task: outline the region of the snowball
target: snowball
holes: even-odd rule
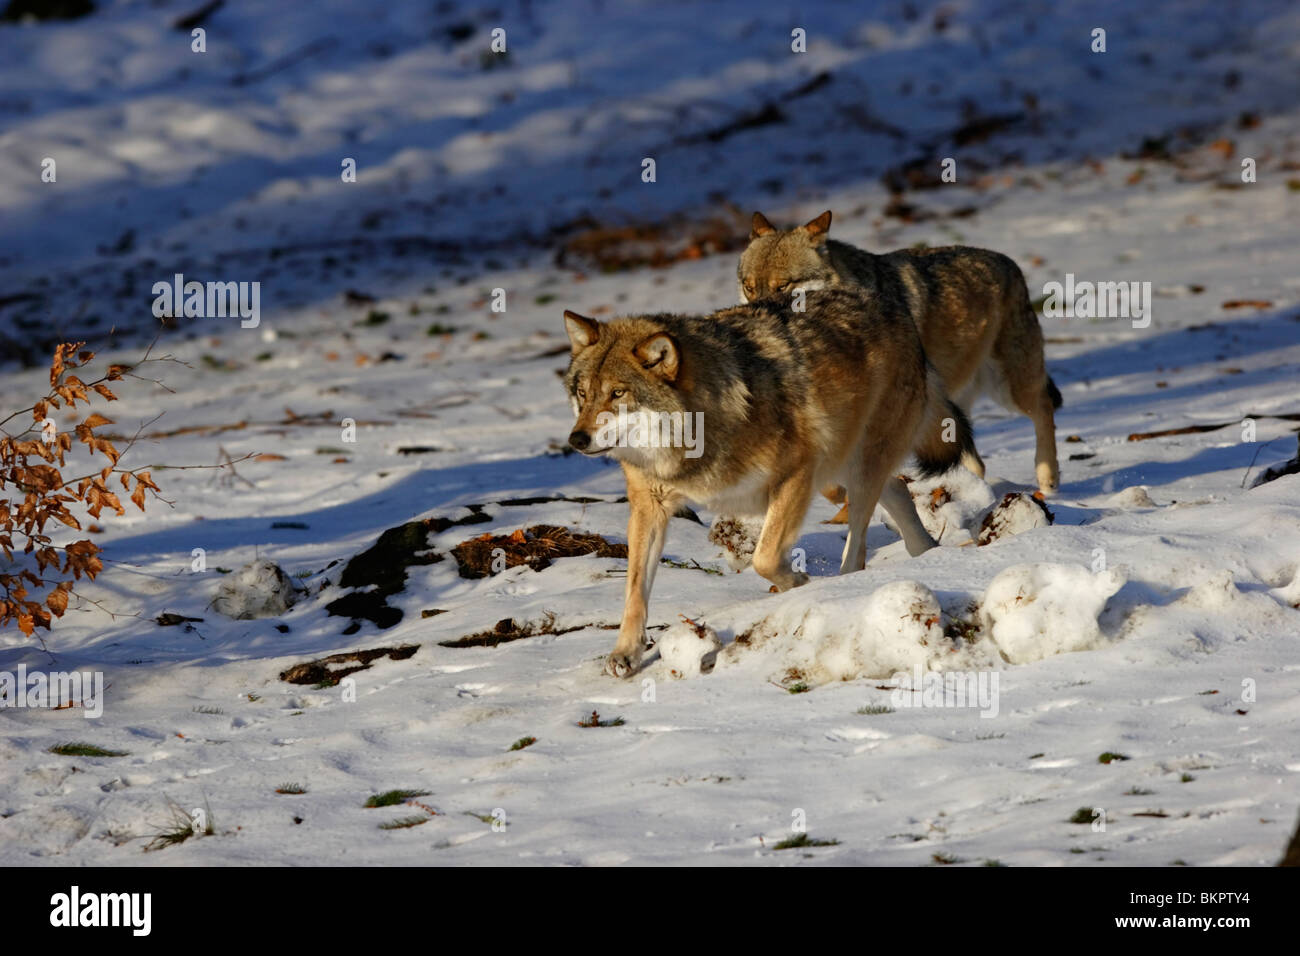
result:
[[[700,674],[706,657],[716,653],[722,646],[717,634],[706,625],[695,625],[684,622],[671,626],[659,639],[656,645],[662,660],[675,677],[694,677]]]
[[[1000,503],[986,514],[981,524],[976,544],[983,546],[1004,537],[1017,535],[1034,528],[1048,526],[1053,522],[1053,516],[1044,503],[1033,496],[1021,493],[1010,493],[1005,495]]]
[[[211,605],[217,612],[235,619],[250,619],[280,616],[292,606],[298,598],[292,581],[278,565],[268,560],[257,560],[226,576],[220,582],[217,595]]]
[[[1082,566],[1055,564],[1035,564],[1009,567],[997,575],[987,589],[978,609],[984,631],[1009,663],[1028,663],[1056,654],[1095,648],[1104,640],[1096,621],[1108,599],[1123,586],[1126,578],[1115,568],[1095,574]]]
[[[742,571],[750,566],[754,550],[763,526],[764,518],[717,517],[711,526],[708,537],[709,541],[723,549],[724,556],[729,566],[735,571]]]

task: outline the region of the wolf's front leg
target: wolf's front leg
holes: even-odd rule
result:
[[[605,671],[614,677],[626,677],[638,670],[645,645],[645,625],[648,609],[648,600],[664,545],[668,520],[677,509],[680,499],[661,486],[653,486],[639,470],[625,465],[630,512],[628,528],[628,564],[625,594],[625,606],[618,639],[606,663]]]
[[[809,577],[806,573],[792,571],[790,553],[798,537],[812,494],[812,471],[805,465],[780,481],[771,491],[762,531],[754,552],[752,564],[756,572],[771,581],[780,592],[808,583]]]

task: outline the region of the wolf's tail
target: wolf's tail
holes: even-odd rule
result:
[[[927,395],[926,404],[918,434],[918,442],[913,450],[918,463],[920,473],[923,478],[930,478],[944,473],[959,463],[964,453],[976,453],[971,425],[965,413],[948,398],[941,379],[936,371],[927,365]]]

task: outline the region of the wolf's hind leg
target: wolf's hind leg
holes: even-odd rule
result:
[[[769,580],[781,591],[805,584],[810,579],[806,573],[792,571],[790,553],[797,539],[810,502],[812,487],[812,473],[808,465],[802,465],[772,489],[762,530],[752,558],[752,566],[757,573]]]
[[[1017,407],[1030,418],[1034,426],[1036,442],[1035,457],[1035,478],[1042,494],[1051,494],[1059,489],[1059,467],[1056,448],[1054,415],[1055,405],[1048,377],[1044,374],[1036,381],[1013,384],[1012,396]]]
[[[881,494],[880,504],[891,517],[899,529],[909,555],[916,556],[936,546],[936,542],[920,520],[914,501],[902,478],[898,476],[893,476],[886,481]]]
[[[821,490],[822,496],[832,503],[841,506],[838,512],[826,523],[833,524],[847,524],[848,516],[847,493],[845,487],[838,485],[828,485]]]

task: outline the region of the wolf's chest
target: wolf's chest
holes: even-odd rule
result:
[[[768,505],[770,477],[763,471],[753,471],[724,486],[716,483],[702,483],[682,490],[689,498],[719,513],[740,516],[764,515]]]

